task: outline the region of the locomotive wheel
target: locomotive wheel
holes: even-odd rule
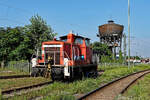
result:
[[[36,72],[31,72],[31,76],[34,77],[36,77]]]
[[[38,69],[36,68],[32,68],[31,76],[33,77],[37,77],[38,75]]]
[[[42,70],[40,69],[39,68],[37,72],[36,73],[37,78],[38,76],[42,76]]]
[[[43,77],[45,77],[45,69],[41,71],[40,75]]]
[[[53,81],[56,80],[63,80],[63,74],[59,68],[52,68],[51,73],[51,77]]]
[[[90,73],[89,71],[88,77],[95,78],[96,78],[98,74],[97,75],[97,71],[91,71]]]

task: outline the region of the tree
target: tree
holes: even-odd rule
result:
[[[105,44],[99,43],[101,42],[94,42],[92,45],[93,51],[99,55],[101,63],[102,62],[110,62],[112,58],[112,53],[108,46]]]
[[[121,50],[119,52],[119,61],[117,62],[122,63],[123,63],[124,58],[123,57]]]
[[[25,32],[29,37],[32,41],[32,45],[34,48],[34,52],[38,53],[36,54],[38,55],[39,48],[41,47],[41,43],[44,41],[52,40],[54,37],[55,35],[56,37],[56,33],[53,32],[52,28],[48,25],[47,25],[46,21],[45,21],[38,15],[34,16],[32,16],[30,20],[30,23],[32,24],[25,26]]]
[[[4,66],[5,61],[4,63],[5,60],[4,59],[6,54],[6,50],[3,48],[7,46],[4,44],[3,43],[3,42],[6,37],[5,35],[6,31],[2,26],[0,29],[0,55],[1,67],[5,67]]]
[[[15,27],[17,28],[12,28],[7,34],[7,36],[9,40],[8,41],[8,45],[7,45],[10,49],[9,53],[7,54],[8,56],[8,60],[18,60],[22,59],[22,56],[20,56],[20,52],[18,52],[17,48],[18,50],[18,48],[21,44],[21,43],[24,39],[22,31],[23,28],[21,27]]]
[[[2,29],[1,27],[0,35],[1,33],[0,38],[0,52],[1,50],[0,55],[0,61],[2,62],[2,66],[4,66],[4,64],[10,60],[18,60],[18,58],[17,53],[19,52],[15,52],[16,48],[19,46],[21,41],[23,41],[23,39],[21,31],[21,27],[11,28],[9,27],[5,29],[4,28]]]
[[[111,55],[111,52],[109,48],[106,44],[103,44],[99,42],[94,42],[92,45],[92,47],[94,51],[99,53],[101,55]]]
[[[15,27],[17,28],[6,28],[5,31],[2,32],[0,37],[2,37],[0,40],[1,54],[1,56],[5,56],[5,58],[7,54],[7,57],[11,58],[11,54],[13,50],[15,50],[17,46],[19,46],[21,41],[23,41],[23,39],[21,31],[19,27]],[[14,56],[13,54],[12,56]]]

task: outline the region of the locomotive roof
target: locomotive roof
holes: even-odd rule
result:
[[[91,39],[87,38],[81,36],[75,35],[75,38],[80,38],[89,40]],[[59,37],[59,38],[63,39],[67,38],[67,35],[63,36]]]

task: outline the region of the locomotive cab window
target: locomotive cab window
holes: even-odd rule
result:
[[[86,46],[90,46],[90,40],[88,39],[85,40]]]
[[[60,36],[60,41],[66,42],[67,40],[67,36],[62,36],[61,38]]]
[[[76,38],[75,41],[75,43],[82,44],[83,44],[83,38]]]
[[[66,39],[62,39],[61,41],[66,42],[67,41],[67,37]]]

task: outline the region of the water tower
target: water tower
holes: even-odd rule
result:
[[[119,52],[121,49],[122,39],[124,26],[123,25],[115,24],[113,20],[109,20],[108,23],[103,25],[99,26],[99,35],[98,35],[100,38],[100,42],[104,44],[104,43],[108,45],[111,51],[113,52],[114,56],[116,56]]]

